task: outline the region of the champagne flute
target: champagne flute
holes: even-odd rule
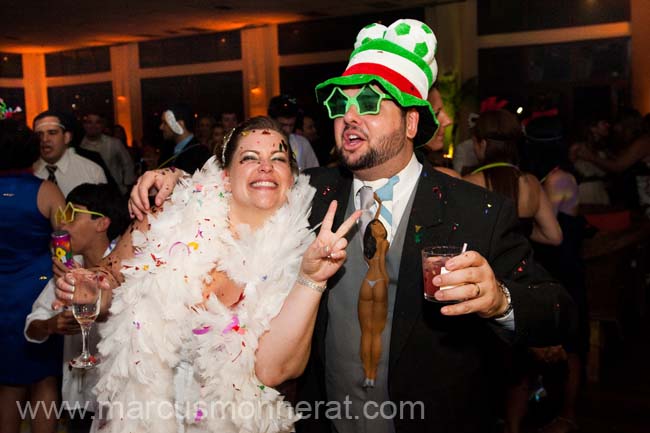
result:
[[[98,361],[88,350],[88,336],[94,322],[99,314],[100,308],[101,292],[98,281],[98,276],[96,272],[92,272],[82,268],[71,270],[75,282],[72,303],[72,309],[73,315],[81,327],[82,335],[82,353],[78,356],[70,361],[70,366],[74,368],[85,369],[94,368]]]

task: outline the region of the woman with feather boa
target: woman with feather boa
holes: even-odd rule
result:
[[[331,205],[316,239],[307,226],[313,192],[306,176],[299,175],[286,137],[277,123],[260,116],[240,124],[226,141],[218,162],[214,156],[201,170],[179,183],[169,201],[129,229],[103,269],[103,305],[110,306],[107,322],[100,324],[100,379],[95,389],[104,419],[93,426],[104,432],[162,433],[191,432],[291,432],[298,415],[273,387],[301,374],[307,362],[318,304],[328,278],[332,276],[345,261],[347,241],[344,236],[360,215],[354,214],[335,232],[331,231],[336,204]],[[58,299],[70,299],[73,286],[70,273],[56,281]]]

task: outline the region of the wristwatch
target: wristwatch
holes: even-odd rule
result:
[[[507,301],[507,309],[502,314],[495,316],[491,317],[494,319],[502,319],[508,316],[513,310],[512,302],[511,300],[511,296],[509,290],[502,281],[498,280],[497,279],[497,284],[500,289],[505,296]]]

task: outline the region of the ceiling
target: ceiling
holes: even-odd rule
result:
[[[190,35],[205,32],[231,30],[244,27],[330,17],[361,14],[455,2],[447,0],[359,0],[355,1],[327,0],[186,0],[182,2],[165,0],[25,0],[0,0],[0,51],[18,53],[42,53],[82,47],[95,46]]]

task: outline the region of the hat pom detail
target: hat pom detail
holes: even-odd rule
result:
[[[364,44],[372,40],[377,39],[383,39],[386,32],[387,27],[381,24],[377,23],[373,23],[366,26],[361,30],[357,36],[354,46],[355,50]]]
[[[400,19],[391,24],[386,30],[384,38],[412,52],[422,58],[427,64],[431,65],[435,77],[437,70],[437,66],[435,62],[435,56],[437,49],[437,40],[434,33],[429,26],[419,21],[411,19]]]

